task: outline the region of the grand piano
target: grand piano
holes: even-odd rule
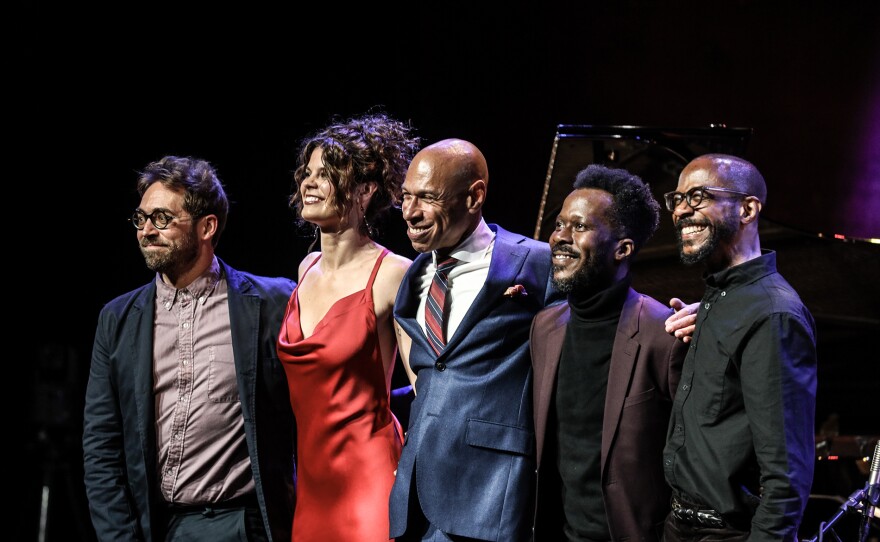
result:
[[[867,480],[869,463],[880,432],[880,350],[874,341],[880,339],[880,240],[859,238],[809,231],[774,221],[768,208],[759,221],[762,247],[778,252],[778,270],[798,292],[816,320],[819,367],[817,399],[816,468],[811,498],[801,530],[803,537],[809,537]],[[546,241],[577,172],[591,162],[626,169],[648,182],[657,200],[662,202],[662,194],[676,188],[679,173],[692,158],[705,153],[719,152],[748,158],[746,152],[753,129],[720,125],[696,128],[660,128],[640,126],[605,126],[560,124],[555,135],[533,238]],[[659,229],[639,254],[633,266],[633,287],[662,301],[676,296],[688,302],[699,300],[704,288],[701,266],[686,267],[679,262],[670,216],[664,210]],[[841,519],[837,529],[852,530],[855,520]],[[778,206],[779,198],[773,196],[772,179],[768,179],[768,191]]]

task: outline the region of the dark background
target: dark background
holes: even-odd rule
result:
[[[558,124],[700,128],[718,124],[754,129],[745,154],[765,175],[770,193],[765,218],[808,236],[785,263],[783,249],[800,244],[783,235],[776,247],[765,236],[764,247],[780,250],[780,267],[817,317],[821,342],[818,423],[847,436],[877,435],[878,356],[869,343],[880,329],[880,297],[875,282],[880,254],[863,239],[880,237],[880,4],[873,2],[773,2],[743,1],[498,3],[322,4],[280,10],[236,4],[226,8],[156,3],[103,8],[26,3],[6,23],[22,37],[10,45],[6,64],[7,176],[5,232],[10,250],[24,233],[23,251],[6,251],[7,289],[12,291],[8,354],[10,398],[8,479],[22,511],[12,519],[12,540],[90,540],[92,536],[81,485],[81,408],[95,323],[102,304],[150,279],[126,219],[139,201],[133,187],[140,167],[167,154],[199,156],[214,163],[234,205],[217,253],[231,265],[261,274],[293,276],[310,240],[299,233],[286,206],[298,141],[336,116],[351,116],[376,106],[413,125],[426,144],[449,136],[468,139],[484,150],[492,178],[484,216],[510,230],[533,234]],[[689,291],[683,281],[699,279],[699,271],[676,266],[645,277],[660,300]],[[846,495],[861,484],[863,472],[849,473],[865,446],[856,446],[829,475],[836,485],[821,491]],[[384,242],[402,253],[410,251],[404,237],[388,234]],[[826,464],[817,467],[817,484],[825,480]],[[49,508],[41,514],[41,495]]]

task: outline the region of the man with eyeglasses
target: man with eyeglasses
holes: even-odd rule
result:
[[[84,411],[84,478],[92,520],[98,540],[187,541],[289,541],[293,514],[295,429],[286,380],[275,347],[286,305],[296,283],[288,279],[263,277],[232,269],[214,254],[227,219],[228,201],[223,187],[210,163],[195,158],[167,156],[146,166],[136,185],[142,201],[130,219],[148,268],[156,272],[156,280],[112,300],[101,310],[94,343]]]
[[[692,160],[682,171],[676,191],[664,195],[666,207],[672,212],[681,260],[686,264],[704,263],[706,289],[702,299],[668,427],[664,458],[665,478],[673,490],[672,507],[665,524],[664,542],[714,540],[795,541],[813,479],[815,441],[814,429],[817,364],[814,320],[794,289],[776,270],[776,252],[761,248],[758,228],[759,214],[766,201],[766,184],[756,167],[740,157],[711,153]]]

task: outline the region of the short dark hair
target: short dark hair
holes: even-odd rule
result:
[[[212,239],[212,245],[216,248],[227,221],[229,203],[223,186],[213,166],[206,160],[190,157],[181,157],[169,155],[148,164],[140,174],[137,184],[138,195],[142,196],[153,183],[157,182],[174,191],[182,191],[184,195],[183,209],[196,219],[211,214],[216,215],[218,222],[217,230]]]
[[[608,211],[609,222],[619,236],[634,239],[634,254],[638,252],[654,233],[659,225],[660,207],[653,195],[648,184],[644,183],[641,178],[624,169],[612,168],[597,164],[590,164],[578,173],[573,185],[573,189],[593,188],[605,191],[612,195],[613,202]]]

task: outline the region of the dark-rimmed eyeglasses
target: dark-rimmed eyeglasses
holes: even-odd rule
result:
[[[685,193],[677,192],[668,192],[663,195],[665,204],[668,211],[673,212],[683,201],[694,210],[702,203],[704,199],[713,199],[712,192],[731,194],[748,197],[752,195],[743,192],[720,187],[697,186],[692,188]]]
[[[141,210],[137,208],[129,219],[129,220],[137,230],[143,230],[148,218],[157,229],[163,230],[167,228],[174,219],[183,220],[187,220],[194,217],[178,217],[165,210],[159,209],[154,210],[151,214],[147,214]]]

